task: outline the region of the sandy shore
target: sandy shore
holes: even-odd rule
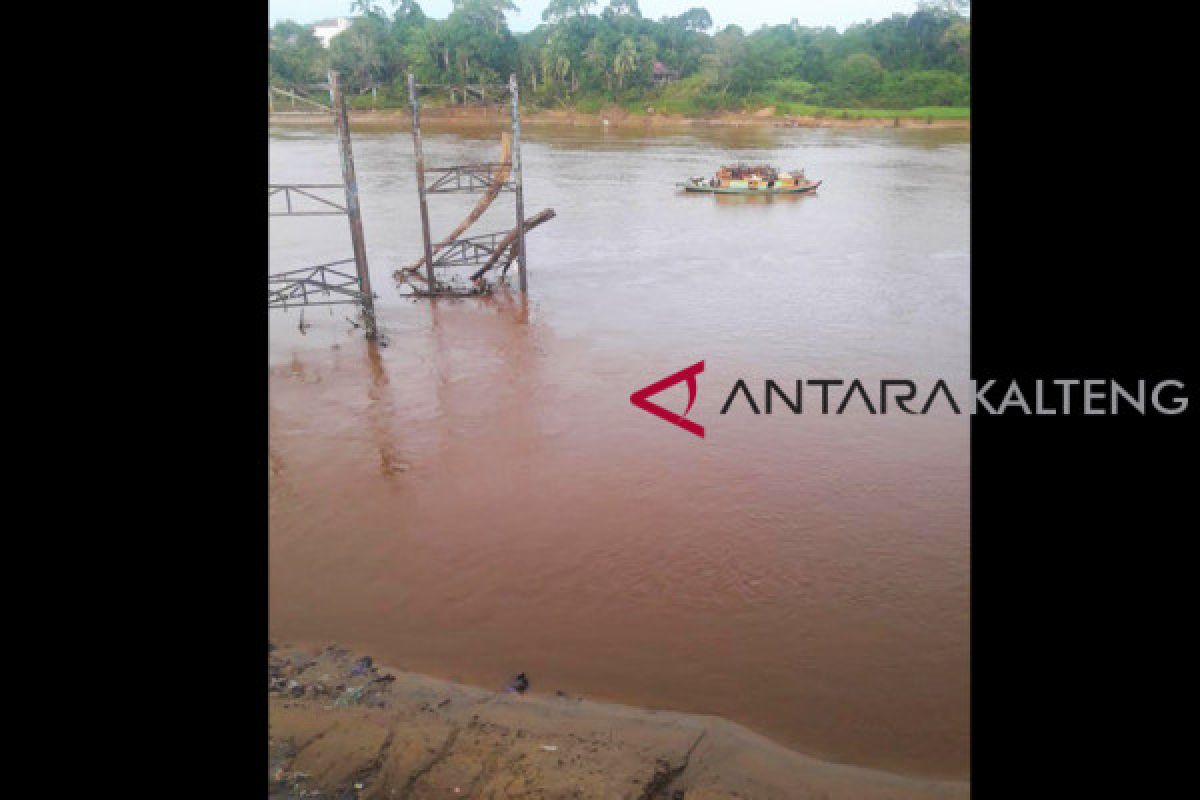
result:
[[[527,126],[574,127],[606,127],[625,130],[712,127],[896,128],[951,129],[970,129],[970,119],[881,118],[847,119],[834,116],[777,116],[772,108],[740,113],[726,112],[705,117],[689,117],[667,114],[633,114],[613,107],[598,113],[585,113],[567,110],[545,110],[522,115],[522,124]],[[451,129],[507,121],[506,111],[498,107],[485,108],[434,108],[422,110],[423,127]],[[411,119],[410,111],[392,109],[375,111],[354,111],[350,113],[351,124],[357,127],[376,127],[408,130]],[[324,124],[332,125],[332,118],[328,114],[285,111],[281,109],[269,115],[271,125],[305,127]]]
[[[969,798],[969,783],[924,780],[816,760],[789,750],[738,725],[716,717],[650,710],[593,702],[537,685],[536,674],[527,693],[491,691],[383,668],[333,645],[319,651],[273,646],[269,656],[269,797],[396,798],[599,798],[715,800],[719,798],[900,800]]]

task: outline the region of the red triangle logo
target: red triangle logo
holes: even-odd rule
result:
[[[702,360],[676,373],[640,389],[630,395],[630,400],[633,405],[702,438],[706,435],[704,427],[685,418],[693,405],[697,394],[696,375],[704,371],[705,362]],[[685,380],[689,391],[689,401],[683,415],[679,415],[647,399]]]

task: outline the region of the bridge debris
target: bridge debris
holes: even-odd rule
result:
[[[371,288],[345,97],[336,71],[328,73],[332,108],[310,101],[334,114],[341,162],[342,184],[268,184],[268,216],[346,216],[349,223],[353,257],[329,263],[304,267],[268,276],[268,308],[287,308],[291,305],[328,305],[352,303],[361,307],[367,338],[374,339],[377,334],[374,309],[374,296]],[[340,189],[344,190],[344,205],[320,195],[320,191]],[[355,264],[355,275],[334,268],[351,263]],[[283,197],[283,208],[271,208],[271,200]],[[294,202],[302,198],[308,203],[299,207]],[[286,93],[298,99],[303,99],[293,93]],[[302,318],[301,331],[305,327]]]
[[[514,260],[518,265],[520,292],[527,293],[525,233],[556,215],[551,208],[525,220],[521,164],[519,95],[515,74],[510,77],[507,88],[511,101],[512,132],[501,134],[501,156],[499,162],[425,168],[420,122],[419,87],[411,73],[409,73],[409,92],[413,118],[412,129],[424,255],[411,264],[394,270],[393,276],[399,283],[409,285],[414,296],[473,295],[491,291],[483,277],[504,258],[500,274],[503,279]],[[471,211],[450,233],[435,244],[431,241],[427,194],[485,192]],[[488,210],[501,191],[512,191],[515,196],[516,225],[509,231],[461,237]],[[474,266],[482,264],[471,277],[471,286],[456,285],[452,280],[438,280],[434,268],[444,269],[455,266]],[[434,177],[428,182],[427,174]]]

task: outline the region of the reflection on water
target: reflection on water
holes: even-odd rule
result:
[[[767,194],[761,195],[739,194],[712,194],[712,200],[719,206],[762,205],[800,203],[813,198],[815,194],[805,193],[803,194]]]
[[[307,336],[296,333],[296,311],[271,315],[269,426],[271,627],[273,635],[296,641],[337,641],[409,669],[494,687],[523,669],[541,692],[560,688],[598,699],[713,713],[738,720],[802,751],[837,760],[930,775],[966,776],[968,747],[968,422],[958,418],[719,414],[727,389],[737,379],[966,377],[968,345],[967,144],[961,133],[765,130],[748,142],[704,135],[620,136],[585,130],[531,132],[525,151],[528,214],[552,206],[559,216],[530,236],[530,302],[508,293],[468,300],[411,301],[396,295],[388,273],[420,250],[409,142],[403,133],[362,133],[355,143],[371,265],[387,347],[369,344],[337,314],[310,313]],[[681,195],[673,183],[735,158],[801,164],[825,182],[817,196],[748,198]],[[629,392],[703,358],[707,365],[691,415],[709,430],[700,441],[629,406]],[[272,180],[337,178],[332,133],[291,131],[271,143]],[[272,268],[349,249],[345,227],[272,222]],[[435,133],[426,142],[431,163],[455,163],[480,150],[481,138]],[[451,228],[471,202],[437,201],[434,232]],[[512,212],[503,196],[476,230],[502,229]]]
[[[368,394],[370,400],[368,412],[368,419],[372,434],[372,439],[378,443],[380,468],[381,474],[387,476],[406,471],[410,466],[402,457],[394,441],[392,425],[396,417],[396,411],[392,405],[388,385],[389,381],[383,362],[379,344],[373,342],[364,342],[370,378]]]

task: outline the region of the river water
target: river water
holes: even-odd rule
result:
[[[720,415],[730,387],[743,376],[759,395],[766,377],[788,388],[799,378],[967,380],[969,357],[969,133],[960,130],[737,129],[652,133],[550,128],[525,130],[526,213],[554,207],[557,217],[529,235],[529,303],[504,293],[488,299],[417,301],[401,296],[389,274],[421,253],[411,140],[405,131],[355,131],[354,145],[371,271],[386,347],[369,346],[346,320],[348,309],[309,308],[303,333],[298,310],[269,313],[269,564],[271,636],[298,643],[338,641],[400,668],[497,688],[523,670],[536,690],[725,716],[815,757],[934,777],[969,776],[969,423],[966,415],[818,415],[808,393],[804,414],[753,415],[743,403]],[[825,182],[817,196],[746,199],[680,194],[672,184],[737,159],[800,167]],[[351,248],[344,218],[271,218],[271,272],[348,257]],[[337,150],[331,130],[272,129],[269,180],[286,183],[339,181]],[[690,418],[707,427],[702,440],[631,406],[630,392],[703,359],[706,363]],[[496,160],[499,135],[481,130],[425,133],[430,165]],[[464,217],[476,195],[431,197],[434,236]],[[503,193],[472,233],[511,228],[512,196]],[[680,412],[688,402],[682,383],[655,399]]]

